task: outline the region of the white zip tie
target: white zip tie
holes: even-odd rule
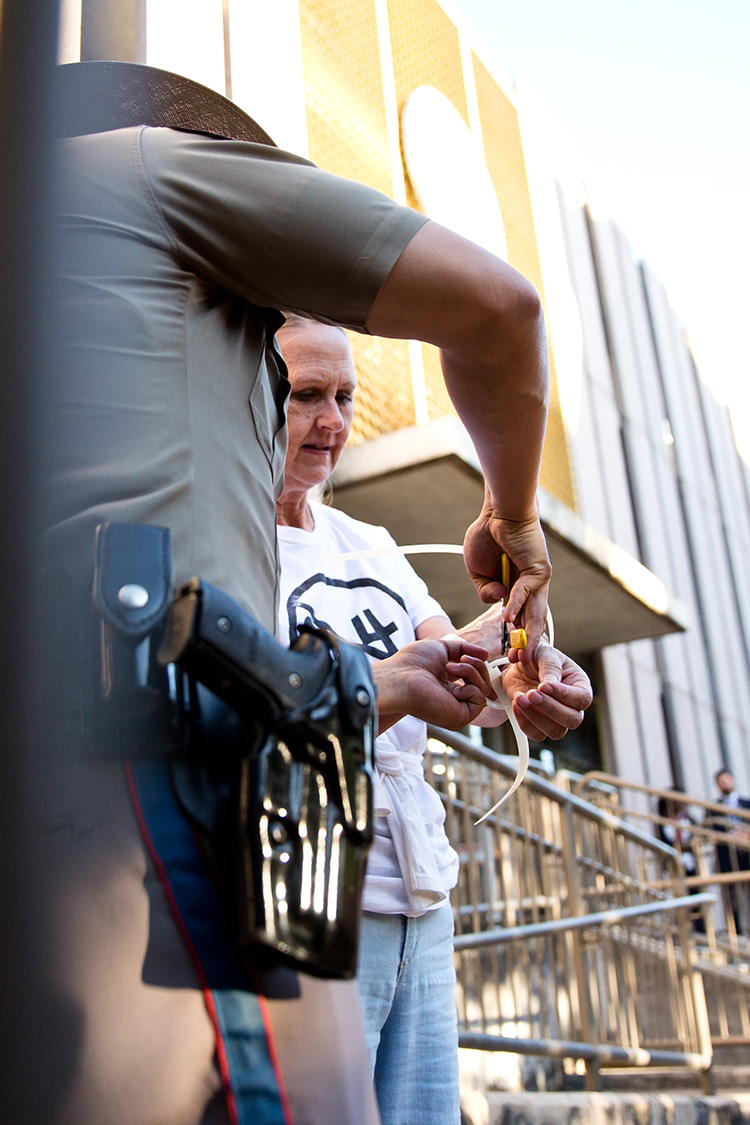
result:
[[[514,794],[522,783],[529,768],[530,754],[529,741],[521,729],[514,714],[512,704],[502,684],[502,672],[509,663],[507,656],[487,664],[491,679],[492,685],[498,697],[498,702],[487,701],[487,706],[494,709],[505,711],[510,722],[515,738],[519,754],[519,765],[513,782],[501,799],[497,802],[475,822],[475,827],[481,824],[495,812]]]
[[[321,561],[326,562],[348,561],[394,555],[441,553],[463,555],[463,546],[452,544],[415,544],[411,545],[376,548],[339,554],[324,557]]]

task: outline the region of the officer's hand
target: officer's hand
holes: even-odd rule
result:
[[[479,517],[468,529],[464,542],[464,560],[468,572],[474,582],[480,597],[485,602],[495,602],[506,596],[505,619],[524,625],[529,643],[526,650],[521,650],[520,658],[523,663],[531,659],[545,627],[551,569],[545,539],[538,516],[525,521],[512,521],[499,517],[490,502],[486,501]],[[511,592],[506,591],[500,580],[502,552],[508,554],[512,569]]]

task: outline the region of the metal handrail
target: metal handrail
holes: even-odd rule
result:
[[[645,1067],[649,1066],[670,1067],[685,1067],[706,1073],[711,1067],[711,1057],[688,1053],[610,1047],[570,1041],[515,1038],[485,1035],[479,1033],[459,1032],[459,1046],[466,1049],[497,1051],[507,1051],[516,1054],[565,1059],[571,1058],[594,1062],[601,1066]]]
[[[563,790],[559,786],[535,773],[529,772],[524,781],[525,789],[532,789],[558,804],[570,807],[606,826],[617,826],[628,839],[647,844],[669,856],[674,855],[674,849],[644,832],[622,821],[617,817],[573,793]],[[516,770],[507,757],[496,753],[486,747],[477,745],[460,734],[428,725],[428,736],[459,752],[463,758],[475,761],[508,778],[514,778]],[[484,811],[476,805],[477,816]]]
[[[537,937],[553,933],[559,933],[586,929],[593,926],[612,924],[629,919],[704,904],[713,904],[716,900],[714,895],[704,894],[699,896],[685,896],[639,906],[604,911],[573,918],[565,918],[536,924],[516,926],[511,930],[494,931],[471,935],[457,935],[454,939],[454,948],[458,950],[474,948],[518,940],[520,938]]]
[[[684,875],[686,888],[711,887],[719,891],[717,907],[704,910],[705,940],[701,941],[703,955],[721,961],[726,955],[728,942],[732,958],[739,967],[750,959],[750,889],[744,886],[750,882],[750,809],[735,808],[677,791],[626,780],[602,771],[590,771],[574,780],[573,789],[578,796],[584,794],[593,802],[605,800],[609,811],[626,821],[649,825],[654,832],[672,821],[650,808],[637,805],[639,798],[657,802],[662,798],[680,806],[702,808],[706,814],[703,821],[689,824],[690,840],[688,848],[695,860],[695,874]],[[738,822],[747,827],[748,837],[744,839],[726,830],[735,827]],[[717,870],[718,860],[722,853],[731,870]]]
[[[696,885],[684,877],[678,852],[642,828],[533,772],[510,801],[478,828],[474,822],[496,801],[515,773],[513,760],[455,734],[430,728],[425,772],[445,803],[448,832],[461,857],[460,880],[453,896],[460,1042],[463,1047],[559,1060],[568,1068],[582,1059],[588,1089],[598,1088],[601,1066],[675,1066],[695,1070],[705,1091],[712,1087],[712,1042],[743,1043],[750,1032],[750,974],[739,977],[726,954],[706,962],[703,938],[690,928],[717,907],[715,893],[686,893]],[[718,1027],[714,1003],[708,1011],[704,981],[734,982],[734,1009],[724,1002]]]
[[[722,818],[728,818],[727,806],[721,803],[689,795],[681,790],[664,789],[644,783],[636,782],[602,771],[588,771],[576,779],[573,790],[577,795],[594,783],[606,786],[617,792],[624,790],[643,793],[658,798],[663,797],[688,806],[698,806],[712,812],[717,812]],[[750,809],[732,808],[731,815],[747,821],[750,828]]]

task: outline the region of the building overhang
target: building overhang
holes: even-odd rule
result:
[[[483,497],[483,479],[475,451],[460,421],[448,416],[421,427],[407,427],[347,448],[333,479],[335,505],[357,519],[387,527],[399,545],[431,543],[461,544],[467,527],[479,512]],[[661,580],[628,553],[583,522],[577,514],[543,490],[539,496],[540,511],[553,568],[550,604],[554,615],[556,644],[571,655],[590,653],[611,645],[683,631],[690,625],[686,606],[669,592]],[[411,556],[409,560],[457,626],[468,622],[484,609],[458,555],[424,554]]]

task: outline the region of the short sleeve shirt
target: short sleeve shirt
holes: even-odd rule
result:
[[[172,528],[176,581],[198,575],[220,585],[244,603],[268,629],[273,629],[276,578],[275,501],[281,488],[285,452],[284,409],[287,387],[284,365],[271,341],[284,307],[361,330],[381,284],[425,217],[366,187],[322,172],[305,160],[274,148],[178,131],[138,127],[62,141],[55,293],[56,383],[48,450],[54,481],[47,518],[50,556],[83,583],[91,580],[94,528],[104,520],[150,523]]]

